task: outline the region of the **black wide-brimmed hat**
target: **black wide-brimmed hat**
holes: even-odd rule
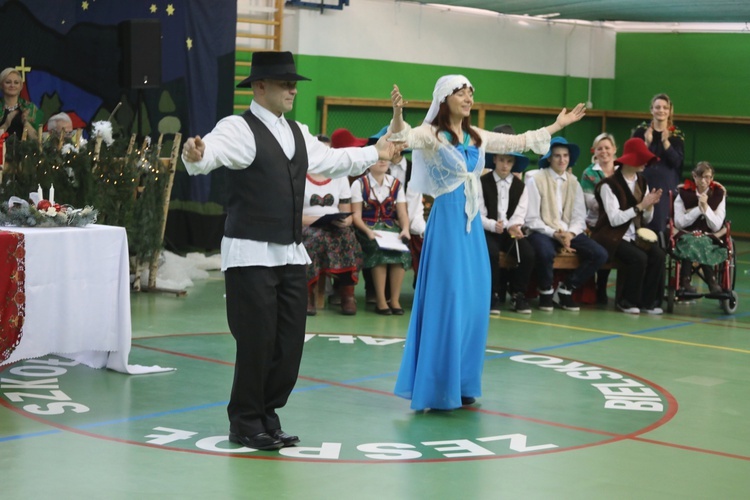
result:
[[[294,59],[291,52],[279,52],[266,51],[262,52],[254,52],[252,56],[251,68],[249,77],[240,82],[236,87],[250,87],[253,81],[268,79],[283,81],[290,81],[311,80],[298,74],[297,75]]]

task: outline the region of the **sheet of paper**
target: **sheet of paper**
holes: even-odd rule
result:
[[[380,248],[390,250],[405,252],[409,252],[408,246],[401,241],[398,233],[379,230],[374,230],[374,233],[380,237],[374,238]]]

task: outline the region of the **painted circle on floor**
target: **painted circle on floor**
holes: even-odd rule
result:
[[[537,454],[561,452],[633,438],[668,422],[677,411],[677,402],[668,392],[651,382],[618,369],[544,353],[527,352],[501,347],[487,348],[483,380],[483,396],[474,405],[453,411],[411,412],[408,401],[392,395],[403,346],[404,339],[340,334],[308,334],[298,383],[286,407],[279,411],[285,431],[301,435],[301,444],[268,453],[228,443],[226,406],[233,373],[234,341],[228,333],[165,336],[134,339],[130,362],[175,367],[175,372],[132,376],[80,366],[55,356],[21,362],[0,370],[2,405],[53,427],[52,432],[73,432],[129,444],[177,451],[256,459],[326,462],[388,463],[513,458]]]

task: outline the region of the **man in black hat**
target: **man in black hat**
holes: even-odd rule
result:
[[[205,174],[224,165],[229,169],[229,194],[224,235],[221,246],[222,263],[225,279],[228,324],[236,343],[235,375],[228,410],[230,425],[229,440],[257,450],[273,450],[299,443],[299,437],[283,432],[276,411],[285,405],[297,379],[304,340],[307,298],[305,267],[309,258],[302,244],[302,212],[306,171],[333,177],[360,174],[370,165],[393,156],[398,147],[384,138],[375,145],[363,148],[332,149],[320,142],[305,126],[282,116],[292,108],[299,80],[310,80],[297,73],[291,52],[257,52],[253,54],[250,76],[237,86],[253,88],[254,97],[249,109],[243,115],[225,117],[203,138],[197,136],[186,141],[182,156],[189,174]]]

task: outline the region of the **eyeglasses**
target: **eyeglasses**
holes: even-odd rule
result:
[[[283,81],[273,80],[274,84],[280,87],[285,90],[291,90],[296,89],[297,85],[297,81]]]

